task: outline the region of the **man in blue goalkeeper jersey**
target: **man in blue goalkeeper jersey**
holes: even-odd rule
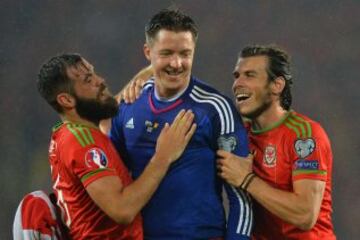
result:
[[[154,79],[147,82],[139,98],[132,104],[120,104],[119,113],[112,121],[110,136],[113,142],[120,153],[135,179],[141,174],[156,149],[156,140],[164,124],[172,121],[178,112],[182,109],[190,109],[194,112],[197,129],[191,140],[180,159],[172,165],[160,186],[143,210],[144,229],[145,239],[249,239],[252,223],[251,200],[246,193],[225,185],[226,192],[229,199],[230,214],[226,225],[221,195],[223,183],[216,175],[216,150],[223,149],[241,156],[248,156],[248,143],[245,129],[241,124],[241,119],[230,99],[191,75],[193,59],[198,32],[194,21],[188,16],[177,10],[162,10],[152,18],[146,27],[146,42],[144,46],[144,52],[154,72]]]

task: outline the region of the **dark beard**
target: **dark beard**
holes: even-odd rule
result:
[[[80,117],[90,121],[97,125],[98,125],[100,121],[105,119],[114,117],[118,112],[118,104],[114,97],[109,97],[103,102],[102,102],[98,99],[93,99],[81,98],[77,96],[74,96],[76,100],[76,110]]]
[[[256,119],[271,106],[272,103],[270,99],[271,95],[271,92],[269,91],[267,91],[265,95],[264,97],[263,95],[263,101],[262,105],[258,107],[258,108],[251,112],[246,114],[243,114],[242,116],[251,120],[255,120]]]
[[[251,112],[247,114],[243,114],[243,117],[247,118],[251,120],[253,120],[260,116],[263,112],[264,112],[271,106],[271,102],[264,102],[264,103],[252,112]]]

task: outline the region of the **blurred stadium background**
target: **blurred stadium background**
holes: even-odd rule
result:
[[[359,179],[360,167],[360,127],[359,61],[360,51],[360,2],[343,0],[284,1],[204,0],[164,1],[158,0],[106,1],[70,1],[0,0],[0,125],[1,129],[0,146],[1,157],[0,180],[0,204],[1,208],[0,227],[0,239],[11,239],[11,226],[17,205],[25,193],[38,189],[51,189],[47,155],[48,143],[52,126],[59,119],[54,111],[41,99],[36,90],[35,81],[40,65],[52,55],[63,52],[79,52],[95,65],[99,73],[103,75],[114,92],[118,91],[139,69],[147,64],[143,56],[144,25],[151,16],[160,9],[175,5],[193,16],[199,27],[200,32],[193,73],[231,96],[232,70],[239,50],[248,43],[276,43],[292,53],[295,81],[293,92],[295,109],[322,123],[331,139],[334,154],[333,199],[335,230],[339,239],[360,239],[360,183]]]

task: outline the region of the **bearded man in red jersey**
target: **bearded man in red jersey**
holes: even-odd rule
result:
[[[142,221],[139,213],[141,209],[148,201],[160,183],[170,166],[182,153],[195,130],[196,126],[192,123],[194,115],[189,111],[181,110],[171,125],[165,124],[158,139],[155,153],[140,177],[136,181],[132,180],[125,166],[109,138],[99,130],[98,125],[101,120],[114,116],[117,112],[118,104],[109,92],[104,79],[97,74],[93,66],[78,54],[64,54],[52,58],[41,67],[37,84],[38,89],[43,98],[58,112],[62,121],[53,128],[49,150],[49,158],[54,191],[57,198],[57,205],[61,210],[62,220],[69,229],[71,239],[143,239]]]

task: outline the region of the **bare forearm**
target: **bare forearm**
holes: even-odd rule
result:
[[[275,215],[288,222],[300,228],[305,230],[311,227],[315,222],[311,219],[316,219],[318,212],[312,201],[311,196],[303,195],[292,192],[289,192],[274,188],[264,181],[257,177],[256,177],[249,186],[247,190],[260,204]],[[311,214],[316,214],[316,217],[315,217]]]
[[[141,175],[131,184],[123,189],[121,200],[121,204],[123,208],[127,209],[127,210],[131,216],[135,217],[149,200],[153,194],[156,190],[161,181],[166,174],[168,168],[168,164],[164,164],[151,160]]]

